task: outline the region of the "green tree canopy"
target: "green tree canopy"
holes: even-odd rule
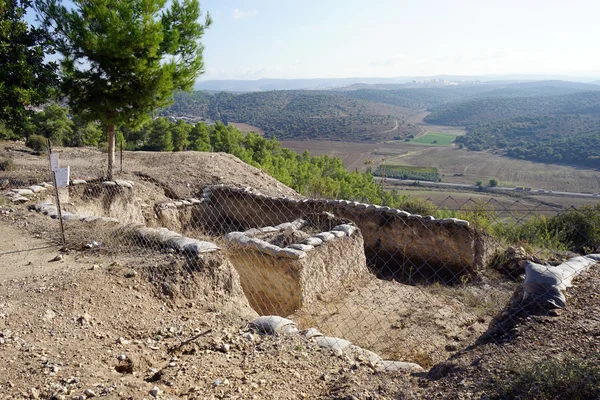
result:
[[[150,125],[150,129],[148,137],[147,149],[155,151],[173,151],[172,128],[170,121],[166,118],[158,118]]]
[[[33,119],[33,129],[35,133],[51,139],[52,142],[57,145],[62,145],[68,142],[74,131],[74,123],[69,119],[66,108],[62,107],[55,103],[52,103],[45,107],[43,111],[34,114]]]
[[[42,17],[44,27],[50,31],[56,39],[58,51],[62,54],[61,66],[63,75],[62,88],[74,113],[90,120],[100,120],[107,133],[109,151],[108,164],[108,178],[112,178],[115,142],[115,126],[137,126],[146,119],[152,110],[170,104],[174,90],[190,90],[198,76],[203,73],[203,47],[199,42],[211,21],[208,13],[204,23],[200,23],[201,12],[198,0],[173,0],[167,9],[165,0],[105,0],[99,1],[75,0],[68,2],[64,0],[35,0],[36,9]]]
[[[173,151],[182,151],[187,149],[190,144],[189,135],[192,130],[193,126],[179,119],[172,127],[172,131]]]
[[[31,6],[31,0],[0,0],[0,118],[6,130],[4,136],[10,136],[8,132],[18,136],[24,135],[30,113],[30,107],[42,104],[49,98],[57,81],[56,70],[58,65],[54,62],[44,62],[45,56],[54,53],[52,42],[47,31],[43,29],[30,26],[23,20],[27,9]]]

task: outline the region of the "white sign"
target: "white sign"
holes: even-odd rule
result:
[[[51,169],[53,171],[57,171],[55,170],[59,169],[59,153],[50,153],[50,157]]]
[[[69,185],[70,173],[70,167],[68,166],[65,168],[58,168],[54,170],[55,177],[56,181],[56,186],[59,187],[65,187]]]

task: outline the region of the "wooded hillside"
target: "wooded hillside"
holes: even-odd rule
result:
[[[329,91],[271,91],[240,94],[222,93],[211,95],[202,92],[180,93],[176,95],[174,104],[161,112],[162,116],[182,114],[229,122],[243,122],[262,128],[267,136],[282,139],[294,138],[303,139],[370,141],[389,140],[396,136],[403,137],[419,130],[407,126],[404,121],[412,112],[405,108],[345,97]],[[394,129],[398,120],[398,129]]]

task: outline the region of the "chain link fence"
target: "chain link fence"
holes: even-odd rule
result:
[[[546,204],[534,205],[519,198],[487,201],[449,197],[433,201],[407,198],[407,208],[398,209],[354,201],[303,197],[290,192],[283,194],[241,185],[208,183],[190,187],[186,194],[173,187],[174,183],[128,167],[112,181],[102,180],[102,165],[73,152],[67,160],[72,170],[70,185],[56,191],[62,204],[60,219],[47,159],[33,154],[23,165],[9,166],[0,171],[0,182],[4,194],[0,211],[7,214],[16,208],[26,207],[51,219],[64,221],[64,245],[58,233],[53,240],[64,249],[85,249],[112,254],[126,252],[143,258],[147,254],[164,254],[172,259],[174,268],[149,268],[143,278],[161,287],[164,297],[200,290],[234,298],[236,307],[252,316],[253,328],[264,334],[303,335],[323,348],[365,360],[377,371],[407,371],[426,374],[434,380],[448,376],[447,361],[474,345],[492,344],[501,348],[522,320],[535,315],[554,315],[568,303],[565,294],[573,279],[599,260],[600,232],[600,208],[596,206],[557,208]]]

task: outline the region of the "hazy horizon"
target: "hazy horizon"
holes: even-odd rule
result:
[[[600,15],[600,3],[592,0],[527,0],[491,0],[484,2],[476,0],[426,0],[416,3],[401,4],[396,0],[376,0],[375,5],[356,0],[306,1],[282,3],[271,0],[200,0],[202,13],[211,12],[213,24],[202,39],[206,72],[197,81],[220,80],[370,78],[425,77],[444,75],[491,76],[537,76],[569,80],[588,81],[600,79],[600,52],[595,51],[595,39],[600,36],[600,25],[596,21],[596,15]],[[34,24],[35,16],[31,11],[27,16],[27,21]]]
[[[584,82],[595,82],[600,80],[600,72],[596,75],[559,75],[549,74],[545,75],[539,74],[521,74],[517,73],[511,74],[469,75],[453,74],[444,74],[413,76],[351,76],[329,77],[316,76],[296,78],[294,77],[282,77],[282,78],[267,76],[255,78],[224,78],[206,79],[204,74],[198,82],[215,81],[250,81],[273,80],[355,80],[363,79],[374,80],[395,80],[424,79],[443,78],[459,80],[481,79],[485,81],[491,81],[498,80],[507,81],[511,80],[524,81],[561,81]]]
[[[198,81],[214,80],[296,79],[429,76],[442,75],[543,75],[594,78],[600,77],[600,53],[595,51],[595,38],[600,37],[600,27],[595,20],[600,11],[600,4],[593,1],[532,0],[525,2],[512,0],[483,2],[470,0],[445,1],[435,0],[402,4],[394,0],[378,0],[374,5],[354,0],[344,1],[314,1],[282,3],[269,0],[226,1],[220,0],[201,0],[202,9],[211,13],[214,23],[204,37],[206,73]]]

